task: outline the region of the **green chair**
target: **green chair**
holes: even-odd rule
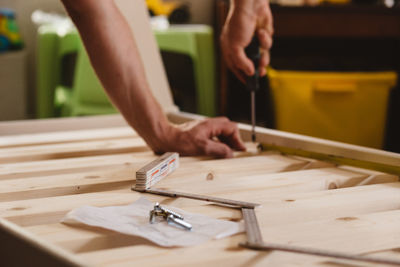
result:
[[[54,90],[60,79],[59,75],[60,71],[60,67],[56,59],[57,59],[59,40],[59,35],[57,32],[56,28],[51,25],[44,25],[39,27],[38,31],[37,48],[37,62],[36,85],[37,88],[36,93],[36,116],[39,118],[47,118],[55,116],[54,97],[55,97]]]
[[[117,111],[110,102],[105,92],[92,67],[88,56],[76,31],[67,34],[60,39],[59,53],[58,57],[62,58],[67,54],[74,52],[77,53],[76,63],[72,88],[60,85],[56,87],[55,96],[56,105],[62,107],[62,116],[69,116],[94,115],[116,113]]]
[[[91,66],[89,59],[76,30],[73,28],[61,33],[57,27],[50,25],[44,25],[39,28],[38,43],[37,102],[37,114],[39,118],[53,117],[57,115],[66,116],[93,115],[114,113],[118,112],[111,104]],[[190,56],[194,64],[194,73],[196,88],[197,113],[209,116],[216,116],[215,97],[216,90],[215,63],[212,28],[204,25],[188,25],[184,26],[173,26],[164,31],[154,31],[160,50],[186,54]],[[73,53],[77,54],[72,86],[70,87],[61,84],[61,63],[65,56]]]
[[[154,30],[155,36],[159,47],[161,51],[164,51],[180,53],[188,55],[192,59],[194,67],[194,73],[196,89],[197,113],[209,116],[216,116],[216,75],[214,43],[213,32],[212,27],[205,25],[174,25],[165,30]]]
[[[39,118],[52,117],[57,115],[68,116],[94,115],[116,113],[117,111],[112,105],[108,99],[91,65],[87,54],[83,46],[78,33],[75,29],[70,29],[66,32],[61,33],[56,27],[49,25],[39,27],[39,32],[38,45],[39,49],[38,54],[38,76],[37,113]],[[76,62],[73,77],[73,81],[72,88],[61,84],[61,61],[69,54],[73,54],[76,53]]]

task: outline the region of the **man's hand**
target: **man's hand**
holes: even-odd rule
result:
[[[223,158],[229,158],[233,156],[233,150],[245,151],[246,149],[240,137],[237,125],[224,117],[217,117],[219,118],[205,119],[207,120],[189,122],[172,128],[166,140],[152,149],[157,153],[161,153],[169,151],[175,151],[185,156],[202,155]]]
[[[203,155],[221,157],[233,157],[232,149],[239,150],[246,150],[240,138],[237,125],[225,118],[209,119],[195,123],[189,123],[178,126],[171,125],[157,101],[152,94],[144,70],[137,47],[128,24],[113,1],[105,0],[62,0],[68,12],[79,30],[92,64],[109,97],[121,112],[127,121],[156,153],[170,152],[175,151],[183,155]]]
[[[245,48],[249,45],[254,34],[258,35],[261,49],[261,57],[259,65],[259,70],[261,77],[266,74],[266,67],[270,61],[269,49],[272,47],[273,21],[268,0],[231,0],[230,10],[221,35],[221,47],[224,58],[228,66],[242,82],[245,82],[247,76],[253,76],[255,71],[251,60],[245,55]]]

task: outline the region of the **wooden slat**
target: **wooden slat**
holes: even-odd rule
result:
[[[317,219],[348,216],[352,216],[357,213],[368,213],[395,209],[400,208],[400,196],[399,191],[400,183],[391,183],[382,185],[371,185],[359,187],[299,194],[300,193],[283,194],[280,199],[270,198],[268,191],[263,188],[253,188],[251,191],[251,198],[247,197],[247,201],[262,203],[262,209],[257,210],[257,214],[265,214],[268,218],[268,225],[281,224],[295,220],[300,221],[315,220]],[[121,190],[66,196],[55,197],[7,202],[0,203],[0,216],[22,225],[33,225],[47,223],[56,223],[67,212],[72,209],[85,205],[103,206],[129,204],[138,198],[139,194],[128,189]],[[240,200],[243,198],[243,191],[239,191],[231,194],[219,194],[217,196]],[[160,202],[166,198],[151,195],[147,195],[148,198]],[[263,225],[262,220],[259,224]]]
[[[237,200],[257,199],[258,202],[288,194],[351,187],[363,184],[375,184],[396,182],[399,177],[392,175],[382,174],[371,177],[369,173],[364,174],[359,172],[355,172],[338,168],[321,168],[317,169],[284,171],[279,173],[257,172],[250,172],[246,175],[241,173],[231,174],[224,174],[220,173],[217,175],[213,174],[213,179],[209,178],[206,173],[196,173],[182,177],[178,171],[166,180],[158,183],[157,187],[171,190],[175,190],[184,192],[220,196],[224,195],[227,199],[229,195],[235,196]],[[261,190],[265,190],[265,196],[256,194]],[[248,194],[252,192],[255,194]]]
[[[122,188],[128,188],[133,185],[136,179],[135,172],[145,165],[150,161],[149,157],[134,157],[130,156],[118,157],[109,160],[111,156],[99,158],[90,158],[95,162],[90,162],[90,171],[84,171],[81,167],[79,173],[76,172],[56,175],[45,175],[41,172],[35,174],[32,178],[30,177],[15,179],[15,175],[7,176],[3,176],[3,181],[0,180],[0,201],[6,201],[62,195],[83,193]],[[307,164],[307,162],[285,158],[284,156],[267,153],[269,154],[238,159],[232,159],[224,161],[207,161],[215,164],[214,173],[219,181],[222,176],[226,178],[238,177],[243,175],[243,169],[246,163],[253,162],[257,163],[262,161],[267,164],[258,164],[258,167],[253,170],[252,174],[260,174],[266,172],[277,172],[302,167]],[[175,180],[184,180],[195,177],[207,176],[207,170],[201,171],[205,166],[204,162],[200,161],[191,162],[193,160],[184,157],[182,161],[184,167],[169,176],[175,178]],[[36,163],[35,167],[40,168],[40,166],[47,167],[47,161]],[[229,168],[233,173],[228,175],[222,174],[224,168]],[[55,162],[58,167],[64,166],[66,162],[59,163]],[[102,161],[108,162],[106,166],[102,166]],[[197,170],[195,175],[193,175],[193,170]],[[115,160],[121,160],[119,164]],[[200,179],[201,183],[205,179]],[[97,169],[100,164],[101,168]]]
[[[41,133],[48,132],[57,132],[87,129],[94,129],[116,127],[126,127],[128,126],[123,117],[119,114],[113,115],[105,115],[81,117],[54,118],[48,119],[39,119],[12,121],[0,122],[0,136]]]
[[[89,141],[75,142],[71,144],[62,144],[42,145],[25,147],[7,148],[0,149],[0,163],[8,163],[19,162],[34,161],[54,159],[76,157],[111,154],[148,151],[149,149],[143,139],[139,138],[129,138],[123,139],[103,141]]]
[[[139,136],[132,128],[128,127],[116,127],[114,128],[97,129],[83,130],[67,131],[46,133],[26,134],[22,135],[0,136],[0,148],[13,147],[25,146],[38,145],[53,144],[58,143],[69,143],[83,141],[106,140],[122,138],[130,138]]]
[[[125,153],[112,155],[83,157],[62,159],[39,161],[2,164],[0,166],[0,180],[12,179],[29,178],[43,176],[58,175],[72,173],[86,172],[95,170],[97,171],[108,170],[124,166],[129,166],[133,162],[144,160],[152,160],[156,157],[152,151],[145,151],[147,152]]]

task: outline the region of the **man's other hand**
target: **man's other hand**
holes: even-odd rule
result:
[[[161,153],[169,151],[177,152],[184,156],[193,156],[195,155],[210,156],[221,158],[231,158],[233,155],[233,150],[243,151],[247,150],[240,137],[240,136],[237,124],[224,117],[219,117],[198,121],[194,121],[182,124],[175,127],[169,133],[166,141],[157,148],[153,148],[156,153]]]
[[[273,20],[268,0],[231,0],[230,10],[220,38],[222,52],[225,60],[228,66],[242,82],[246,82],[246,76],[253,76],[255,71],[251,60],[245,55],[245,48],[249,45],[254,34],[258,35],[261,51],[261,58],[259,64],[259,72],[262,77],[266,74],[266,67],[270,61],[270,56],[269,51],[272,45],[273,25]]]

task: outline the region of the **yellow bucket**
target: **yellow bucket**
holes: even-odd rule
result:
[[[277,129],[312,136],[370,147],[382,148],[386,117],[387,106],[390,89],[396,84],[397,76],[396,72],[348,72],[344,73],[334,72],[314,72],[280,71],[269,69],[268,73],[271,91],[273,96],[275,108],[275,118]]]

